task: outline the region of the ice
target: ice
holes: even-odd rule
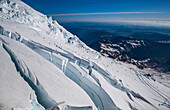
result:
[[[37,67],[36,65],[34,68],[34,66],[36,62],[36,60],[32,61],[35,63],[33,63],[34,65],[32,65],[32,63],[28,64],[28,61],[30,62],[30,60],[28,60],[26,61],[25,57],[24,60],[25,61],[19,60],[17,56],[19,54],[17,51],[21,52],[22,53],[23,49],[21,49],[17,50],[15,47],[16,44],[14,43],[12,47],[11,43],[10,44],[10,48],[16,49],[15,50],[15,53],[9,48],[6,44],[3,44],[4,49],[8,52],[11,57],[13,62],[14,62],[16,69],[21,73],[22,73],[21,75],[24,79],[35,92],[38,102],[46,108],[49,108],[57,104],[58,102],[57,103],[49,98],[48,93],[47,92],[51,91],[50,94],[54,90],[53,96],[55,96],[55,100],[59,98],[56,97],[60,97],[59,100],[64,99],[63,101],[64,101],[65,103],[59,106],[63,107],[68,104],[65,104],[66,103],[65,101],[70,105],[78,105],[83,107],[84,104],[87,105],[87,102],[89,106],[94,107],[93,104],[86,94],[83,92],[82,91],[84,90],[78,89],[80,87],[74,86],[73,82],[69,82],[69,79],[63,79],[62,73],[59,70],[55,71],[53,67],[53,69],[50,69],[51,67],[47,69],[44,69],[47,71],[47,70],[54,71],[55,74],[51,75],[54,77],[54,79],[51,79],[50,82],[52,81],[56,83],[49,86],[49,81],[48,77],[52,77],[47,75],[49,74],[49,73],[51,74],[51,72],[47,72],[48,74],[46,74],[46,77],[43,77],[45,75],[43,72],[45,71],[38,68]],[[34,75],[31,71],[33,69],[34,71],[42,71],[40,72],[42,73],[38,75],[38,76],[35,76],[35,73],[37,74],[39,73],[35,72]],[[30,66],[30,64],[33,66],[30,68],[29,69],[25,62]],[[56,77],[56,72],[60,72],[59,73],[59,76]],[[45,84],[46,82],[45,87],[48,88],[47,91],[44,88],[44,82]],[[54,87],[54,89],[49,89],[49,87]],[[61,81],[55,79],[58,77]],[[71,92],[74,91],[76,90],[75,94]],[[45,78],[45,82],[41,79],[43,78],[43,79]],[[62,86],[62,88],[60,87],[61,85],[65,85],[67,86]],[[48,62],[49,61],[49,57],[47,57]],[[49,64],[43,63],[47,66]],[[72,97],[79,97],[77,98],[70,98]],[[57,95],[59,94],[65,94],[63,95]],[[26,48],[22,46],[21,46],[19,47]],[[41,77],[40,80],[39,82],[39,77]],[[79,100],[84,100],[83,102]],[[41,60],[41,64],[42,66],[42,62]],[[30,54],[32,55],[31,51]],[[38,65],[40,64],[38,63],[37,63]],[[40,83],[43,82],[43,84]],[[6,40],[8,39],[7,37]],[[37,70],[35,69],[36,68],[37,68]],[[67,91],[70,90],[72,91]],[[22,56],[22,54],[20,55]]]
[[[22,61],[19,60],[9,47],[5,44],[4,43],[3,47],[10,56],[12,61],[13,61],[14,65],[15,65],[16,69],[24,79],[30,86],[35,92],[35,93],[37,97],[38,102],[44,107],[47,109],[48,108],[56,104],[56,102],[52,99],[49,98],[48,94],[44,88],[42,86],[36,77],[35,75],[33,78],[33,75],[27,66],[26,64],[24,69],[24,67]]]
[[[32,106],[31,110],[45,110],[45,108],[38,103],[36,98],[33,98],[31,94],[30,95],[30,101]]]

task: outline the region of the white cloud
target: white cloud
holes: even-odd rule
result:
[[[75,22],[73,21],[80,22],[108,22],[110,23],[117,22],[134,24],[147,25],[162,26],[166,26],[170,27],[170,18],[92,18],[88,19],[84,18],[85,19],[66,19],[62,21],[65,22]]]
[[[162,12],[100,12],[98,13],[75,13],[61,14],[50,14],[47,16],[73,16],[86,15],[110,15],[123,14],[145,14],[158,13],[164,13]]]

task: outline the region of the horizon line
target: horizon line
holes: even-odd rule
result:
[[[165,13],[163,12],[100,12],[98,13],[74,13],[60,14],[49,14],[46,16],[77,16],[82,15],[80,16],[87,15],[110,15],[123,14],[147,14],[156,13],[154,14],[159,13]]]

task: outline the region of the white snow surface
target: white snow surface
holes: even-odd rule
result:
[[[165,110],[170,109],[170,88],[159,83],[151,78],[144,76],[136,69],[125,66],[125,65],[104,56],[85,45],[78,37],[72,34],[50,18],[36,11],[21,1],[19,0],[1,0],[0,3],[0,67],[0,109],[4,110],[8,110],[12,109],[17,110],[41,110],[46,109],[75,110],[90,110],[94,109],[105,110],[120,110],[118,109],[127,110],[158,110],[156,109]]]

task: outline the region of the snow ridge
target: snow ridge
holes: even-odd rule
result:
[[[38,29],[44,30],[44,32],[48,35],[50,35],[56,37],[58,39],[59,39],[65,43],[73,43],[81,46],[85,46],[85,44],[79,40],[79,38],[77,36],[73,35],[57,23],[57,21],[53,21],[51,16],[48,18],[47,16],[40,13],[36,11],[27,5],[22,2],[23,1],[15,0],[1,0],[0,3],[0,17],[17,22],[24,24],[26,24],[30,26],[35,27]]]

